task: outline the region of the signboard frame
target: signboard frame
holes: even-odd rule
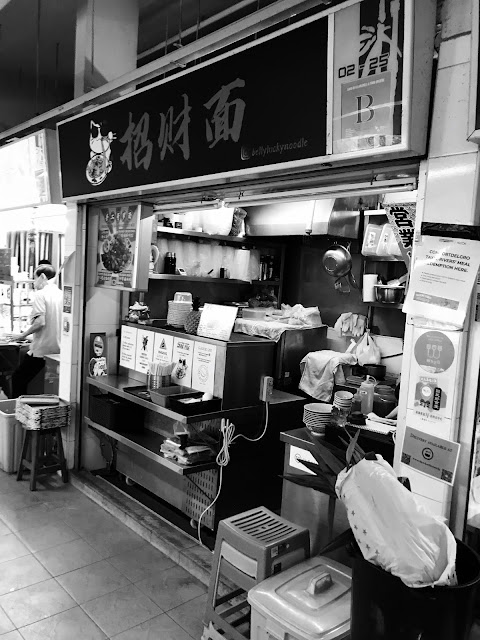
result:
[[[472,21],[471,44],[470,73],[470,90],[469,113],[469,131],[471,132],[467,139],[471,142],[480,144],[480,8],[478,2],[472,2]]]
[[[38,193],[36,198],[23,201],[19,200],[13,204],[5,204],[6,198],[3,189],[0,204],[0,211],[7,211],[51,204],[62,204],[62,195],[60,179],[60,162],[57,136],[55,131],[50,129],[41,129],[41,130],[0,147],[0,154],[11,160],[15,147],[20,150],[24,147],[28,149],[29,141],[34,140],[36,156],[34,174],[30,176],[30,181],[35,183],[37,190],[41,178],[43,183],[44,193]],[[15,193],[23,194],[30,189],[22,189],[14,184]],[[26,157],[22,162],[22,172],[29,166]],[[43,167],[38,168],[38,158],[43,155]],[[2,167],[2,173],[6,175],[8,182],[8,174],[9,170]],[[12,165],[10,172],[16,168]],[[43,176],[39,173],[43,169]]]
[[[63,121],[57,125],[57,129],[64,173],[72,177],[72,168],[81,186],[64,190],[65,200],[88,199],[142,191],[144,193],[173,185],[193,186],[230,181],[236,176],[241,175],[243,179],[275,170],[288,171],[302,168],[328,166],[332,163],[352,164],[391,158],[420,156],[425,152],[426,138],[426,126],[429,104],[435,13],[433,0],[426,0],[420,3],[413,0],[401,0],[404,5],[404,31],[402,89],[401,142],[388,146],[381,146],[344,153],[332,153],[334,76],[332,69],[335,16],[337,12],[362,3],[362,0],[351,0],[343,4],[304,19],[299,22],[205,62],[103,105]],[[68,143],[74,138],[79,139],[78,133],[71,138],[68,133],[75,130],[74,122],[83,117],[85,122],[100,121],[109,108],[124,101],[134,99],[146,92],[152,92],[165,85],[167,93],[169,84],[223,62],[231,57],[292,33],[323,19],[328,21],[326,92],[327,97],[325,121],[326,143],[322,154],[295,160],[278,161],[254,166],[242,165],[228,171],[208,171],[208,162],[203,158],[207,173],[162,180],[162,171],[155,169],[156,180],[129,185],[123,182],[122,188],[108,188],[110,171],[112,178],[123,154],[120,149],[110,158],[110,144],[117,145],[129,130],[109,131],[107,126],[102,133],[109,150],[107,156],[99,160],[100,171],[99,182],[92,190],[93,181],[85,179],[86,168],[78,158],[78,149],[69,148]],[[78,167],[67,164],[67,154],[76,154]],[[129,108],[125,102],[125,110],[128,125]],[[129,123],[139,127],[138,117]],[[305,65],[305,59],[298,60],[298,65]],[[237,140],[239,153],[243,142]],[[88,136],[85,143],[88,148]]]

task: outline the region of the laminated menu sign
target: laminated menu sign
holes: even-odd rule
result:
[[[217,349],[215,345],[199,342],[195,342],[192,369],[192,388],[212,394],[214,393],[215,371],[216,357]]]
[[[137,330],[136,347],[135,370],[143,373],[147,373],[149,369],[149,363],[153,361],[154,340],[154,336],[153,332],[144,330]]]
[[[197,335],[225,341],[229,340],[231,335],[237,314],[237,308],[226,306],[206,303],[202,312],[199,326],[197,331]]]
[[[449,440],[443,439],[407,426],[403,443],[401,461],[414,469],[439,480],[449,485],[453,485],[457,466],[460,448],[460,444]]]
[[[119,365],[131,369],[135,369],[136,357],[137,329],[133,327],[122,326],[121,331],[120,356]]]
[[[400,249],[403,259],[408,268],[410,266],[415,228],[416,208],[416,203],[407,203],[409,204],[385,205],[385,209],[389,222],[392,227],[394,235]]]
[[[417,423],[428,425],[444,426],[452,417],[455,388],[456,373],[461,333],[456,331],[443,331],[414,328],[414,356],[412,363],[407,405]]]
[[[472,240],[424,236],[416,249],[415,262],[405,303],[403,307],[404,312],[430,319],[459,328],[463,327],[470,298],[476,281],[480,263],[480,242]]]
[[[191,340],[180,338],[174,338],[173,351],[173,356],[172,361],[176,363],[175,367],[172,374],[172,382],[184,386],[191,387],[192,379],[192,367],[194,347],[194,342]]]
[[[170,364],[173,360],[173,346],[174,340],[173,336],[168,335],[160,333],[155,333],[153,357],[153,361],[162,365],[166,365]]]
[[[111,287],[122,289],[135,289],[136,264],[135,260],[140,220],[140,208],[136,205],[124,205],[120,206],[102,207],[99,214],[98,235],[98,248],[96,282],[96,286]]]

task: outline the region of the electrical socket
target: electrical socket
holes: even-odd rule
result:
[[[273,393],[273,378],[270,376],[262,376],[261,380],[260,391],[260,400],[264,402],[268,402],[271,400]]]

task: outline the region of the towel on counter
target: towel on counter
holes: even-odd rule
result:
[[[299,389],[316,399],[323,402],[330,402],[334,383],[341,384],[346,382],[340,365],[351,365],[356,364],[357,360],[356,356],[348,353],[342,353],[330,350],[324,350],[308,353],[303,359],[300,364],[302,374]]]

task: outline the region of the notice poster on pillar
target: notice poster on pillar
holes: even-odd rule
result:
[[[135,369],[137,337],[137,329],[133,327],[122,326],[121,331],[120,356],[119,365],[131,369]]]
[[[404,43],[404,0],[373,0],[352,5],[334,14],[334,28],[335,32],[333,62],[334,85],[333,90],[333,153],[344,153],[362,151],[395,145],[402,142],[403,59]]]
[[[194,346],[194,342],[191,340],[180,338],[174,338],[173,351],[173,357],[172,361],[176,363],[172,375],[172,382],[184,386],[191,387],[192,379],[192,369]]]
[[[196,390],[205,392],[213,395],[214,391],[216,357],[217,347],[211,344],[199,342],[195,342],[192,369],[192,387]]]
[[[480,242],[473,240],[457,239],[427,236],[423,236],[420,243],[416,245],[415,262],[403,311],[413,315],[420,316],[459,328],[463,328],[471,295],[476,282],[480,263]]]
[[[403,444],[401,462],[423,473],[439,480],[449,485],[453,485],[455,477],[460,449],[460,444],[449,440],[442,439],[432,435],[407,426]]]
[[[442,427],[447,427],[453,417],[453,410],[460,341],[462,334],[456,331],[443,331],[414,328],[413,355],[408,394],[407,406],[419,427],[436,425],[439,429],[445,431]]]
[[[153,361],[162,365],[169,365],[173,360],[173,348],[174,340],[173,336],[160,333],[155,333],[154,342]]]
[[[154,341],[154,332],[143,330],[137,330],[136,354],[135,365],[135,370],[142,373],[148,373],[149,369],[149,364],[153,361]]]

